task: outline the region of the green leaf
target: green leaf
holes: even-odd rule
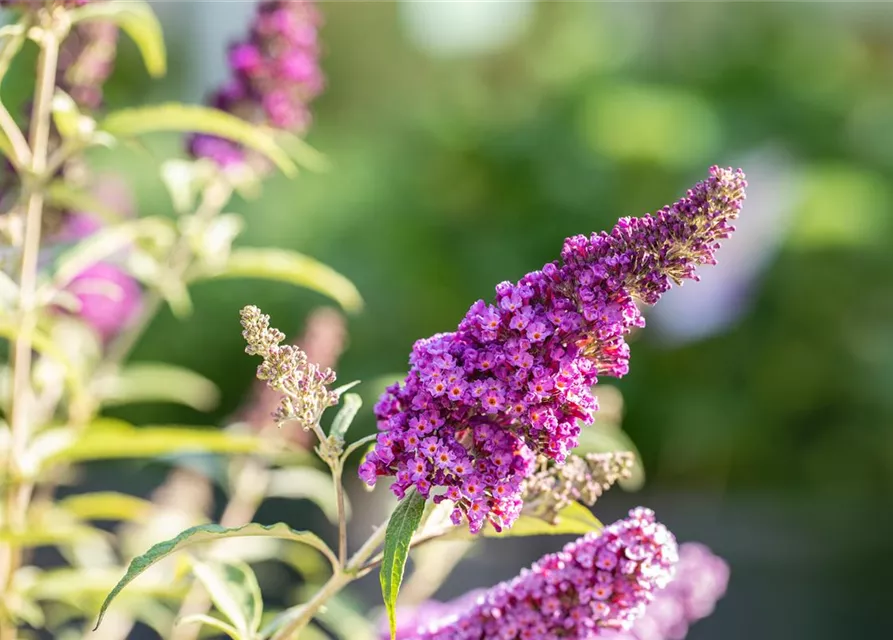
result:
[[[130,564],[125,575],[110,592],[101,606],[95,629],[98,628],[110,604],[123,589],[138,576],[159,561],[173,553],[193,544],[240,537],[267,537],[298,542],[309,545],[326,555],[334,567],[338,566],[337,557],[319,537],[310,532],[293,530],[283,523],[266,526],[254,523],[239,527],[227,528],[217,524],[204,524],[189,528],[174,538],[154,545],[144,554],[133,559]]]
[[[105,520],[138,521],[145,519],[152,510],[152,503],[141,498],[121,493],[111,492],[98,492],[82,494],[68,497],[58,502],[58,507],[70,513],[81,520]]]
[[[309,145],[301,138],[293,133],[282,130],[269,130],[271,134],[275,136],[282,147],[297,164],[311,171],[318,172],[324,172],[329,170],[331,166],[327,158],[321,153]]]
[[[162,77],[166,72],[166,50],[161,26],[156,16],[148,3],[141,0],[107,0],[109,1],[91,3],[71,11],[70,15],[73,23],[95,20],[113,21],[132,39],[139,49],[148,73],[154,77]]]
[[[339,398],[349,390],[355,387],[361,383],[361,380],[356,380],[340,386],[333,391]]]
[[[387,526],[380,577],[383,600],[386,608],[389,622],[391,640],[396,639],[396,602],[410,548],[410,542],[421,520],[425,506],[426,499],[414,491],[400,502],[392,514]]]
[[[473,539],[479,536],[490,538],[501,538],[552,535],[583,535],[587,533],[599,531],[603,528],[603,524],[596,518],[588,508],[578,502],[574,502],[558,513],[558,522],[553,523],[528,515],[521,515],[511,527],[498,533],[488,522],[479,534],[470,534],[466,526],[462,525],[451,529],[443,538],[447,539]]]
[[[267,492],[267,496],[293,499],[305,499],[309,500],[318,506],[332,523],[338,523],[338,515],[332,478],[330,474],[311,467],[302,466],[278,469],[271,471]],[[345,495],[345,504],[346,514],[349,519],[350,506]]]
[[[54,283],[58,288],[62,288],[88,267],[112,255],[136,241],[143,238],[150,239],[154,242],[163,242],[162,237],[172,242],[176,234],[173,224],[168,220],[155,217],[147,217],[121,223],[101,229],[62,254],[57,260]]]
[[[95,567],[73,568],[66,567],[42,572],[22,588],[23,594],[35,600],[46,600],[72,602],[88,602],[93,612],[120,578],[120,569],[112,567]],[[139,599],[159,599],[164,598],[175,599],[185,597],[186,590],[182,584],[174,584],[165,576],[158,576],[155,580],[143,579],[140,584],[131,586],[128,592]]]
[[[345,436],[357,413],[362,405],[362,398],[358,394],[352,393],[347,393],[343,398],[343,405],[335,417],[331,426],[329,435],[343,441]]]
[[[217,609],[230,621],[241,637],[248,639],[253,638],[260,626],[263,607],[260,589],[255,576],[250,567],[243,563],[200,562],[195,561],[192,568],[195,575],[204,586]]]
[[[0,542],[19,548],[28,548],[50,546],[68,545],[73,544],[105,535],[106,533],[98,529],[84,525],[72,525],[66,524],[49,528],[45,526],[13,531],[4,529],[0,530]]]
[[[34,330],[31,334],[31,344],[33,349],[43,356],[55,361],[63,367],[66,385],[72,397],[74,402],[79,402],[82,397],[84,390],[82,385],[80,373],[65,353],[53,341],[50,337],[38,330]],[[21,324],[13,321],[0,321],[0,338],[5,338],[11,342],[15,341],[21,330]]]
[[[101,403],[105,406],[112,406],[131,403],[152,402],[168,402],[180,404],[204,412],[212,411],[217,405],[220,395],[218,388],[213,382],[201,375],[188,369],[164,363],[141,362],[129,365],[109,378],[95,381],[94,390]]]
[[[62,462],[66,463],[108,459],[149,458],[166,455],[190,453],[244,453],[255,452],[263,448],[264,442],[255,436],[234,434],[214,428],[203,429],[192,427],[156,426],[136,427],[120,421],[101,419],[83,432],[50,452],[39,461],[40,467],[45,468],[49,465]]]
[[[77,105],[73,99],[65,92],[57,88],[51,104],[53,121],[60,135],[64,138],[73,138],[78,136],[81,115]]]
[[[346,278],[329,267],[305,255],[287,250],[274,248],[251,248],[241,247],[233,250],[225,266],[219,271],[198,274],[198,279],[209,278],[260,278],[285,282],[310,289],[330,297],[341,305],[346,311],[355,312],[362,308],[363,301],[356,287]]]
[[[234,640],[250,640],[250,636],[242,635],[237,629],[223,621],[204,614],[194,614],[183,617],[176,622],[179,625],[191,624],[196,623],[206,625],[224,633]]]
[[[288,155],[277,143],[274,137],[261,128],[223,111],[208,107],[175,103],[166,104],[138,107],[116,111],[109,114],[100,124],[101,129],[113,135],[128,138],[155,132],[203,133],[229,139],[266,156],[287,176],[295,176],[297,169]]]

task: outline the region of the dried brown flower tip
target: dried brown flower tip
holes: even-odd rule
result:
[[[524,513],[555,523],[560,512],[574,501],[578,501],[590,507],[618,480],[630,477],[634,456],[628,452],[613,452],[609,453],[592,453],[584,456],[570,455],[563,465],[550,465],[543,459],[541,469],[525,480],[523,489]]]

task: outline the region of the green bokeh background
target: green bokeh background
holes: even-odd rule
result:
[[[841,638],[889,628],[884,603],[892,593],[885,577],[893,565],[887,525],[893,478],[893,251],[893,7],[880,3],[537,3],[528,29],[504,48],[476,55],[436,57],[413,44],[395,3],[327,2],[323,35],[328,91],[316,104],[310,142],[331,158],[332,172],[270,181],[259,199],[230,206],[249,220],[242,244],[293,247],[331,264],[358,284],[368,306],[350,321],[350,346],[338,368],[341,380],[370,379],[404,370],[413,340],[454,327],[468,306],[502,280],[514,279],[556,257],[564,236],[609,228],[617,217],[651,211],[675,199],[712,164],[732,164],[765,147],[783,151],[790,169],[775,235],[779,243],[736,322],[712,335],[681,345],[642,331],[632,345],[631,374],[618,384],[626,399],[625,427],[641,450],[650,479],[643,495],[613,495],[605,510],[614,516],[638,501],[664,509],[681,538],[705,540],[733,564],[732,588],[716,615],[692,631],[691,638]],[[181,322],[165,311],[154,324],[134,357],[182,363],[214,379],[225,393],[215,421],[233,413],[251,383],[254,363],[242,353],[237,310],[247,303],[259,305],[287,332],[298,333],[308,312],[325,299],[284,285],[219,281],[194,288],[195,314]],[[190,79],[189,29],[181,26],[169,41],[174,73],[162,84],[151,86],[128,45],[107,91],[110,108],[182,96]],[[133,178],[143,214],[170,210],[150,154],[97,155],[96,165],[125,171]],[[130,412],[135,420],[207,423],[210,418],[163,406]],[[470,585],[493,582],[471,565],[463,568]],[[149,145],[158,156],[178,147],[170,138]],[[199,4],[211,22],[216,2]],[[357,431],[375,428],[367,413]]]

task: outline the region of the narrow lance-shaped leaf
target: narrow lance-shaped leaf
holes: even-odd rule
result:
[[[141,238],[150,238],[157,242],[165,238],[172,243],[176,235],[173,224],[168,220],[155,217],[149,217],[121,223],[101,229],[62,254],[58,259],[54,280],[57,287],[62,288],[88,267],[106,258]]]
[[[231,433],[214,428],[202,428],[167,426],[154,426],[136,427],[120,421],[102,419],[73,439],[64,441],[41,457],[37,464],[42,468],[58,462],[77,462],[89,460],[139,458],[148,458],[165,455],[201,452],[220,453],[246,453],[260,450],[264,445],[262,440],[254,436]]]
[[[241,637],[248,639],[253,638],[260,626],[262,611],[261,593],[255,575],[249,566],[240,562],[201,562],[195,561],[192,568],[193,572],[205,588],[218,611],[230,621]]]
[[[380,577],[383,600],[388,616],[391,640],[396,639],[396,600],[403,577],[412,538],[421,520],[426,502],[424,497],[413,491],[407,495],[405,499],[399,503],[392,514],[387,526]]]
[[[166,72],[166,51],[161,26],[150,5],[142,0],[108,0],[104,2],[93,2],[72,11],[70,15],[73,23],[95,20],[113,21],[132,39],[139,49],[148,73],[154,77],[162,77]]]
[[[184,405],[200,411],[211,411],[219,401],[219,390],[212,381],[197,373],[188,369],[164,363],[141,362],[132,364],[106,379],[97,380],[94,386],[94,391],[104,406],[117,405],[138,402],[170,402]]]
[[[243,636],[240,632],[231,625],[225,622],[204,614],[193,614],[183,617],[177,621],[177,625],[194,624],[200,624],[205,625],[224,633],[234,640],[250,640],[248,636]]]
[[[102,130],[119,137],[133,137],[155,132],[203,133],[229,139],[264,155],[277,165],[284,174],[291,176],[296,174],[297,168],[286,152],[278,145],[274,137],[261,128],[223,111],[209,107],[174,103],[162,104],[121,110],[110,113],[99,125]]]
[[[110,604],[125,587],[137,577],[158,562],[173,553],[194,544],[238,537],[267,537],[298,542],[309,545],[326,555],[334,567],[338,566],[337,557],[319,537],[310,532],[293,530],[283,523],[266,526],[254,523],[239,527],[227,528],[217,524],[204,524],[187,529],[174,538],[159,543],[150,548],[146,553],[133,559],[124,576],[115,586],[102,604],[94,631],[98,628]]]
[[[82,520],[107,520],[138,521],[143,519],[151,513],[152,503],[141,498],[122,493],[109,491],[88,493],[70,496],[60,501],[58,507]]]
[[[225,265],[219,270],[197,274],[196,279],[213,278],[258,278],[286,282],[316,291],[331,298],[340,304],[346,311],[355,312],[362,308],[363,302],[358,290],[350,280],[326,265],[308,256],[296,252],[273,248],[253,248],[242,247],[233,249]]]
[[[453,507],[451,502],[445,501],[432,510],[417,539],[441,538],[447,540],[472,540],[480,537],[493,538],[523,537],[549,535],[583,535],[601,530],[604,526],[587,507],[577,502],[573,502],[559,512],[557,522],[553,523],[530,515],[522,514],[511,527],[498,532],[488,522],[479,534],[471,534],[466,527],[453,525],[449,518],[449,514]]]
[[[343,398],[343,405],[335,417],[331,426],[330,432],[330,436],[338,439],[343,440],[347,432],[362,404],[362,398],[358,394],[352,393],[347,393]]]

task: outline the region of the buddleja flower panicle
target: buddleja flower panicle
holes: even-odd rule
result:
[[[601,636],[615,640],[680,640],[686,636],[691,625],[713,613],[717,602],[725,594],[729,579],[729,567],[723,559],[713,554],[708,547],[699,543],[686,543],[679,546],[679,560],[676,566],[675,577],[666,588],[656,593],[654,601],[648,605],[643,616],[637,620],[630,630],[607,633]]]
[[[327,387],[336,381],[336,374],[330,368],[322,368],[310,361],[303,350],[293,345],[281,345],[286,335],[270,325],[270,318],[254,306],[246,306],[241,312],[242,334],[247,343],[246,354],[262,356],[263,362],[257,367],[257,377],[270,387],[284,396],[272,417],[279,423],[292,419],[305,429],[309,429],[316,425],[325,409],[338,403],[338,395]]]
[[[645,322],[635,300],[653,305],[673,281],[695,278],[695,267],[713,262],[718,241],[728,236],[741,207],[746,184],[742,171],[712,167],[709,176],[675,204],[653,215],[621,219],[612,232],[568,238],[558,261],[526,275],[517,283],[497,284],[495,301],[473,304],[455,332],[443,333],[415,342],[410,359],[411,369],[403,382],[388,388],[375,408],[380,433],[377,444],[359,470],[361,477],[370,485],[380,476],[394,476],[392,491],[400,498],[411,485],[423,496],[455,502],[454,521],[468,520],[470,532],[479,531],[487,520],[498,530],[512,525],[521,511],[523,480],[534,472],[539,455],[561,463],[578,443],[579,422],[591,423],[598,406],[591,390],[600,375],[620,377],[628,373],[629,349],[624,336]]]
[[[562,551],[546,556],[515,578],[482,592],[473,600],[465,598],[434,619],[418,620],[419,626],[413,631],[400,633],[401,637],[414,640],[525,640],[560,638],[567,640],[586,640],[609,630],[627,630],[642,614],[658,590],[665,588],[672,578],[678,554],[675,538],[666,528],[655,520],[653,511],[642,508],[630,510],[629,516],[608,526],[600,533],[589,534],[565,546]]]
[[[247,121],[302,134],[312,122],[308,104],[322,92],[325,82],[319,63],[319,49],[317,34],[322,18],[314,3],[308,0],[266,0],[260,2],[247,39],[231,45],[228,58],[233,77],[213,95],[210,102],[215,107],[233,114]],[[193,156],[208,158],[222,167],[242,165],[251,159],[243,148],[235,143],[211,135],[197,134],[188,140],[189,151]]]

